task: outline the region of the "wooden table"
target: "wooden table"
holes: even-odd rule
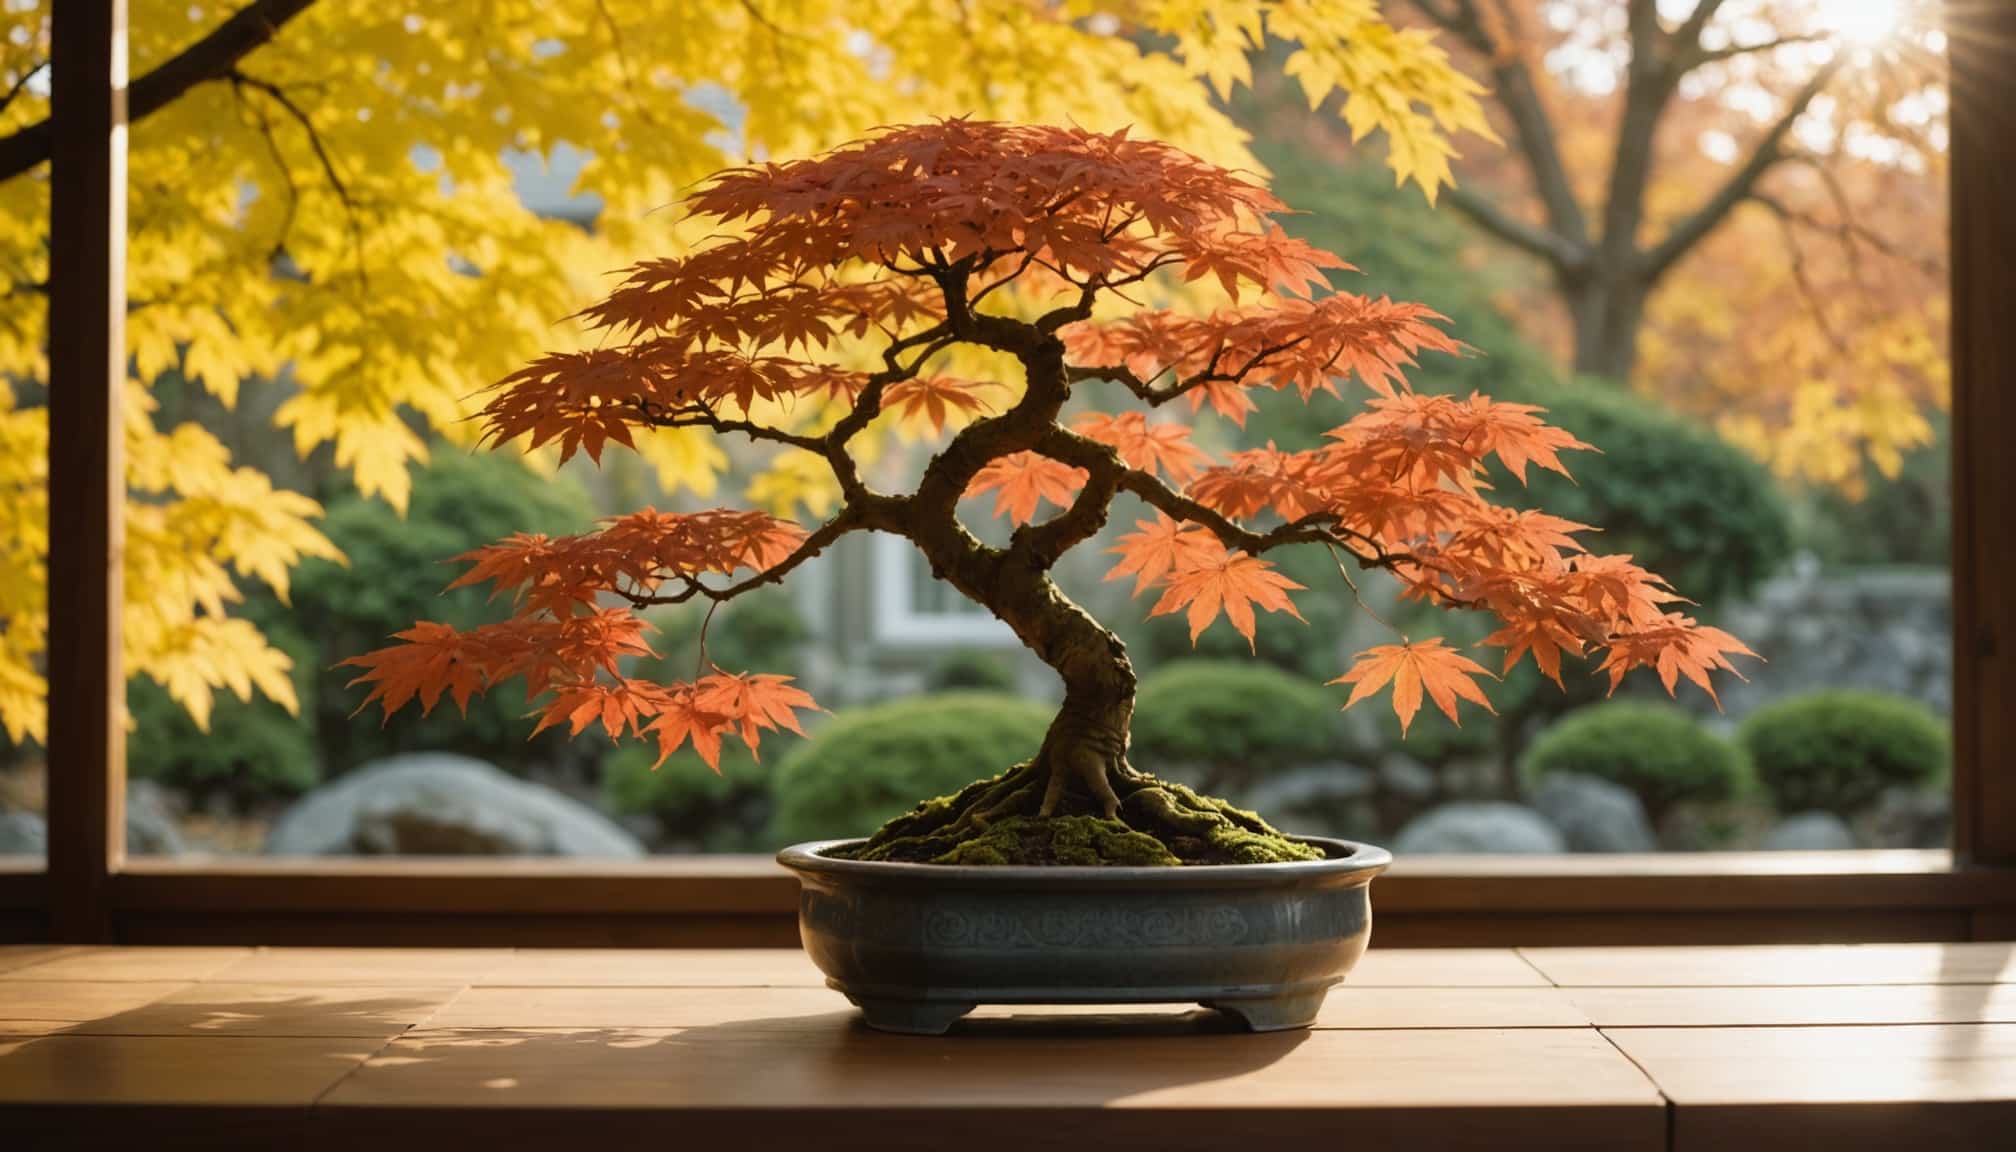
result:
[[[1205,1012],[984,1009],[944,1039],[868,1033],[799,952],[786,950],[635,951],[0,947],[0,1144],[10,1149],[91,1147],[113,1138],[152,1148],[554,1147],[583,1152],[635,1147],[1028,1149],[1037,1148],[1272,1148],[1289,1139],[1340,1149],[1825,1149],[2016,1148],[2016,945],[1983,943],[1823,947],[1372,951],[1308,1032],[1244,1036]]]

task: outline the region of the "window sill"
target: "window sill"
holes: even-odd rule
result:
[[[766,856],[720,856],[621,861],[539,858],[134,858],[110,879],[120,939],[152,942],[545,943],[549,944],[790,945],[796,942],[797,881]],[[1415,857],[1402,860],[1374,885],[1380,944],[1413,946],[1575,943],[1787,943],[1862,940],[1965,940],[2016,936],[2016,870],[1956,867],[1945,850],[1823,853],[1727,853],[1536,857]],[[32,914],[48,889],[40,874],[0,871],[0,911]]]

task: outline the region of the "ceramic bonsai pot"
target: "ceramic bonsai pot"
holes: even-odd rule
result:
[[[960,866],[854,861],[826,854],[856,841],[811,842],[784,849],[777,859],[801,878],[800,927],[803,945],[833,987],[859,1006],[869,1026],[886,1031],[939,1035],[979,1003],[1198,1003],[1233,1016],[1255,1032],[1301,1028],[1311,1024],[1329,989],[1343,978],[1368,946],[1371,926],[1369,884],[1392,860],[1386,849],[1313,836],[1302,840],[1324,850],[1326,859],[1305,862],[1181,867],[1060,867]]]

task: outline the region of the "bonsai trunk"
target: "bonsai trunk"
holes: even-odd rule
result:
[[[1027,565],[1021,552],[989,550],[956,525],[950,533],[912,535],[939,574],[1009,624],[1021,640],[1061,676],[1065,697],[1034,759],[947,797],[930,800],[890,822],[851,854],[858,858],[972,864],[1115,864],[1250,863],[1319,858],[1321,852],[1283,836],[1256,816],[1133,769],[1126,758],[1137,681],[1123,643],[1059,591],[1044,565]]]
[[[1020,358],[1026,373],[1025,395],[1010,411],[969,424],[927,467],[915,493],[905,499],[858,497],[869,526],[907,536],[930,563],[932,574],[996,615],[1063,679],[1064,699],[1034,759],[897,817],[847,854],[865,859],[974,864],[1111,864],[1252,863],[1321,858],[1321,851],[1282,836],[1254,815],[1136,771],[1126,761],[1137,681],[1123,643],[1059,590],[1049,570],[1071,548],[1096,536],[1118,491],[1116,473],[1092,473],[1070,508],[1048,521],[1019,528],[1006,549],[987,547],[960,523],[956,509],[973,479],[988,463],[1011,453],[1036,449],[1052,431],[1069,391],[1061,342],[1049,333],[1007,318],[972,313],[965,302],[965,269],[952,269],[940,278],[953,332]]]

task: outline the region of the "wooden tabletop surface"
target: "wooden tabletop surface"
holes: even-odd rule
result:
[[[1369,953],[1308,1033],[1240,1035],[1204,1011],[984,1008],[941,1039],[869,1033],[800,953],[786,949],[650,951],[0,947],[0,1142],[10,1149],[89,1147],[116,1138],[159,1147],[571,1146],[644,1146],[955,1148],[1212,1148],[1322,1140],[1353,1152],[1382,1148],[1707,1149],[2016,1148],[2016,944],[1981,943],[1820,947],[1380,950]]]

